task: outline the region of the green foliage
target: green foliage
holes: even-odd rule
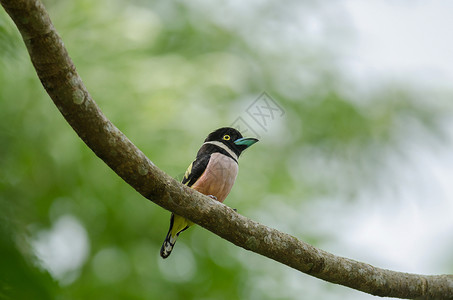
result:
[[[294,207],[301,202],[312,201],[315,196],[335,191],[330,183],[314,183],[299,169],[301,152],[358,164],[354,167],[359,177],[363,175],[361,162],[372,160],[371,167],[382,158],[374,146],[395,146],[397,122],[406,115],[414,116],[424,124],[431,124],[440,111],[420,106],[411,92],[403,89],[393,94],[385,94],[382,89],[367,97],[368,102],[353,101],[343,89],[334,60],[327,68],[323,61],[328,54],[307,49],[314,45],[296,45],[291,52],[269,53],[257,40],[232,26],[223,26],[203,11],[184,3],[93,1],[46,1],[51,17],[92,96],[111,120],[163,170],[175,177],[181,177],[206,135],[214,128],[230,125],[264,89],[284,108],[285,114],[259,143],[246,152],[240,162],[241,170],[236,184],[226,203],[245,215],[266,221],[260,210],[275,206]],[[285,267],[248,253],[196,226],[183,234],[167,262],[160,259],[158,251],[166,233],[170,214],[142,198],[89,151],[63,119],[40,85],[18,34],[2,9],[0,15],[0,238],[0,299],[277,299],[264,283],[271,281],[279,283],[281,298],[291,298],[290,288],[279,275]],[[86,255],[79,264],[50,277],[33,253],[31,246],[46,240],[43,236],[57,232],[64,216],[74,218],[87,238]],[[288,74],[286,70],[298,71],[307,67],[316,79],[312,85],[295,80],[298,74]],[[259,13],[272,14],[278,7],[269,7],[255,14],[253,20],[263,21],[263,29],[268,25]],[[290,234],[309,236],[301,227],[290,227]],[[284,227],[291,217],[279,215],[279,223],[270,225]],[[321,238],[310,234],[309,240],[316,245]],[[262,265],[273,271],[264,274],[256,265]],[[258,24],[244,22],[242,26],[247,29]],[[302,286],[307,278],[297,274]],[[301,218],[294,212],[293,221]]]

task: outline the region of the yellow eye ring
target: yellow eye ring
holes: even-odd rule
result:
[[[228,135],[224,135],[223,138],[223,140],[227,140],[226,141],[230,140],[230,136]]]

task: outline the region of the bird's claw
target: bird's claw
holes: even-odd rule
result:
[[[208,197],[210,197],[212,199],[217,201],[217,197],[212,195],[208,195]]]
[[[237,212],[237,209],[235,208],[233,208],[233,211]]]

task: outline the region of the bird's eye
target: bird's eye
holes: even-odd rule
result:
[[[223,140],[227,140],[226,141],[230,140],[230,136],[228,135],[224,135],[223,138]]]

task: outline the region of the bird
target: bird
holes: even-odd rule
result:
[[[210,133],[204,141],[196,156],[195,160],[190,164],[182,179],[182,183],[215,200],[223,202],[228,195],[235,181],[238,171],[238,159],[242,152],[257,142],[257,138],[244,138],[238,130],[230,127],[222,127]],[[189,220],[172,212],[170,219],[170,226],[167,234],[160,251],[160,256],[165,259],[170,255],[180,233],[189,228],[193,223]]]

